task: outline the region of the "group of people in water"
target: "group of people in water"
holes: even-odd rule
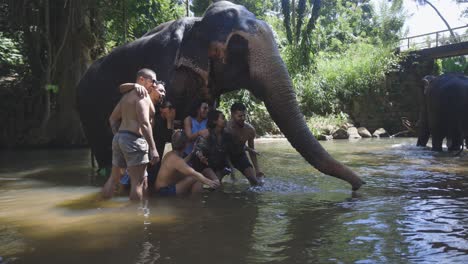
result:
[[[258,153],[254,147],[255,130],[250,124],[246,123],[246,107],[241,103],[234,103],[230,110],[231,118],[228,122],[221,110],[211,109],[206,101],[196,100],[192,106],[189,116],[184,119],[183,123],[175,121],[176,111],[171,102],[164,100],[166,92],[163,83],[158,81],[154,71],[144,68],[137,72],[135,83],[126,83],[119,86],[120,92],[124,94],[109,118],[110,125],[114,136],[112,144],[112,170],[109,178],[102,189],[103,196],[107,198],[112,197],[117,185],[130,185],[130,200],[141,200],[148,189],[154,189],[157,194],[163,196],[170,196],[201,192],[205,189],[215,189],[221,186],[221,182],[224,176],[232,173],[233,167],[240,171],[248,180],[251,185],[262,185],[264,175],[260,170],[257,160]],[[173,149],[163,156],[166,142],[171,142]],[[153,139],[153,128],[158,132]],[[181,125],[184,129],[173,129]],[[246,153],[249,153],[251,163]]]

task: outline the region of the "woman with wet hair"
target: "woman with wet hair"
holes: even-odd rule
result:
[[[226,120],[223,113],[217,110],[212,110],[208,113],[207,124],[208,134],[200,138],[195,147],[195,153],[197,158],[194,161],[194,169],[201,172],[206,177],[213,180],[222,179],[222,177],[230,172],[230,167],[228,161],[228,154],[232,144],[232,140],[230,134],[226,133],[224,130],[226,124]]]

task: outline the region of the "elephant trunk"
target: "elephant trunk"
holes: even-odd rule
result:
[[[286,68],[275,46],[271,49],[264,49],[251,51],[256,56],[260,56],[261,60],[257,57],[251,60],[251,76],[252,84],[251,91],[263,100],[272,118],[294,148],[312,165],[317,169],[324,173],[346,181],[351,184],[353,190],[359,189],[364,182],[350,169],[333,158],[328,153],[315,138],[310,131],[300,110],[298,105],[292,83]],[[261,61],[267,59],[266,63]]]

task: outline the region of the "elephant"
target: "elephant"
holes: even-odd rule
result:
[[[307,161],[321,172],[346,181],[351,185],[353,190],[359,189],[364,182],[356,173],[332,157],[312,135],[299,108],[291,79],[279,53],[273,32],[267,23],[258,19],[243,6],[226,1],[218,1],[209,6],[202,17],[188,17],[164,23],[151,30],[138,39],[115,49],[105,56],[94,62],[84,74],[77,87],[77,106],[85,135],[100,167],[111,166],[111,146],[112,134],[107,123],[110,113],[121,97],[117,89],[120,83],[133,82],[135,73],[141,68],[150,68],[156,72],[158,80],[164,81],[166,85],[166,99],[170,100],[177,110],[176,119],[181,120],[188,115],[190,105],[194,99],[208,100],[211,105],[215,105],[221,94],[242,88],[247,89],[257,98],[263,101],[271,117],[291,144]],[[156,141],[158,131],[154,131]]]
[[[459,150],[463,145],[463,141],[468,139],[468,101],[468,78],[462,74],[454,73],[449,73],[438,76],[427,75],[423,79],[424,86],[421,91],[422,97],[420,108],[420,120],[417,145],[425,147],[432,134],[432,151],[442,151],[442,142],[445,137],[447,140],[447,146],[449,151],[454,151]]]

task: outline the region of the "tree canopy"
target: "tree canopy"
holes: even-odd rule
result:
[[[84,141],[74,107],[75,87],[81,76],[93,61],[118,46],[138,38],[157,25],[186,15],[186,5],[190,4],[191,15],[201,16],[213,0],[144,0],[5,0],[0,3],[0,76],[23,76],[23,81],[7,92],[18,96],[18,101],[26,102],[24,98],[34,98],[33,103],[25,103],[21,107],[3,103],[3,112],[34,110],[29,121],[25,119],[24,124],[16,126],[32,135],[41,135],[33,137],[22,137],[22,141],[34,140],[42,142],[60,144],[78,144]],[[375,86],[396,63],[398,58],[394,56],[392,48],[401,36],[405,15],[402,0],[382,0],[375,6],[368,0],[232,0],[232,2],[243,5],[260,19],[267,21],[272,27],[282,56],[293,79],[301,105],[306,114],[340,112],[340,102]],[[244,91],[225,95],[223,100],[242,100],[254,108],[254,116],[265,117],[265,107]],[[436,5],[426,0],[415,0],[421,4]],[[355,54],[360,54],[360,59],[356,60]],[[0,117],[5,120],[11,117]]]

